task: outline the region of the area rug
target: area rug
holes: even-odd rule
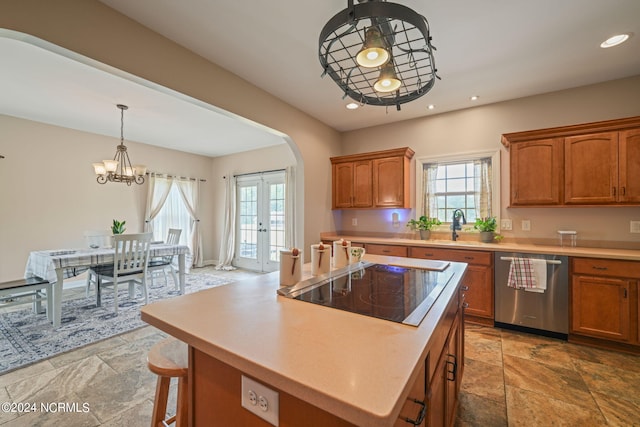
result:
[[[35,314],[28,303],[23,310],[0,314],[0,375],[35,362],[148,325],[140,319],[140,309],[144,304],[144,299],[138,292],[137,299],[128,299],[128,285],[119,286],[119,308],[117,316],[114,311],[112,288],[106,289],[102,294],[102,307],[96,307],[95,293],[75,299],[63,301],[61,327],[56,329],[47,321],[46,314]],[[192,273],[185,276],[185,292],[190,293],[230,283],[232,279],[204,273]],[[149,302],[175,297],[180,293],[173,288],[173,282],[169,279],[169,286],[165,286],[163,279],[155,280],[154,286],[149,288]]]

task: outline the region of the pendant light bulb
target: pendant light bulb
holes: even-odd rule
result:
[[[378,80],[374,84],[374,89],[379,92],[383,93],[396,91],[401,85],[401,81],[397,77],[394,66],[393,61],[390,61],[382,67]]]
[[[358,65],[367,68],[374,68],[382,66],[389,61],[390,56],[381,33],[376,27],[369,27],[365,33],[365,41],[362,48],[356,56],[356,61]]]

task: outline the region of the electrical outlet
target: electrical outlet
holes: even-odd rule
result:
[[[632,221],[634,220],[630,221],[630,233],[640,233],[640,221]]]
[[[512,229],[512,220],[510,219],[502,219],[501,222],[501,226],[500,224],[501,231],[511,231]]]
[[[521,223],[521,227],[522,231],[531,231],[531,221],[529,220],[522,220]]]
[[[357,218],[352,218],[352,226],[357,226],[358,224]]]
[[[241,380],[241,405],[254,414],[275,426],[279,426],[279,393],[260,383],[242,375]]]

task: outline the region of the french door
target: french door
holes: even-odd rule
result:
[[[236,245],[234,265],[256,271],[268,272],[277,270],[279,266],[280,250],[285,248],[285,177],[284,172],[270,172],[237,177],[236,238]]]

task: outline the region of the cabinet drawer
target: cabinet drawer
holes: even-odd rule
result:
[[[365,244],[366,254],[381,255],[392,256],[407,257],[407,247],[403,246],[396,246],[376,244]]]
[[[409,247],[409,256],[415,258],[443,260],[457,262],[463,262],[474,265],[492,265],[492,254],[488,252],[452,249],[445,249],[422,247]]]
[[[604,259],[592,258],[572,258],[573,274],[586,274],[594,276],[610,276],[630,278],[640,278],[640,262]]]

